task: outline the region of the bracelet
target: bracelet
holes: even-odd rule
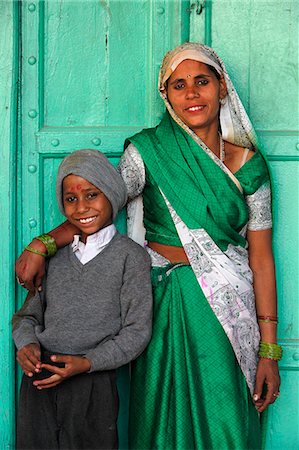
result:
[[[57,248],[56,243],[54,238],[48,234],[43,234],[35,238],[36,239],[42,242],[45,246],[47,250],[47,254],[46,256],[50,257],[54,256],[57,251]]]
[[[260,341],[258,356],[261,358],[271,359],[276,361],[281,360],[282,356],[282,348],[280,345],[272,343],[268,343],[263,341]]]
[[[277,324],[278,322],[278,320],[266,319],[258,319],[258,322],[261,323],[272,323]]]
[[[45,257],[47,257],[47,254],[44,253],[39,251],[28,245],[24,248],[28,251],[35,254]]]
[[[259,315],[257,316],[258,320],[263,320],[274,321],[278,322],[278,317],[276,316],[269,316],[271,315],[267,316]]]

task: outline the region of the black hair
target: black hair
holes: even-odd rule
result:
[[[219,73],[214,66],[213,66],[206,64],[207,68],[208,67],[210,71],[214,73],[214,74],[218,80],[219,81],[221,77]]]

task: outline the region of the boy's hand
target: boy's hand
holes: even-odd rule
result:
[[[48,364],[41,364],[41,369],[45,369],[53,373],[53,375],[49,377],[42,380],[37,380],[33,382],[33,385],[37,387],[39,390],[53,387],[59,384],[63,381],[75,375],[86,372],[90,370],[91,365],[90,361],[86,358],[78,356],[64,355],[52,355],[50,359],[54,362],[60,362],[65,363],[65,367],[61,368]]]
[[[25,374],[30,377],[32,377],[34,373],[39,373],[41,368],[41,359],[40,361],[41,353],[40,348],[38,344],[34,343],[31,343],[18,350],[17,355],[17,360]]]

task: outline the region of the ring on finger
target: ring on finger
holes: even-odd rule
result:
[[[280,392],[276,393],[273,393],[272,396],[276,398],[278,398],[280,394]]]
[[[21,280],[20,279],[18,276],[16,278],[17,282],[20,286],[24,286],[26,284]]]

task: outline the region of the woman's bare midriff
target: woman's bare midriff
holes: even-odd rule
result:
[[[155,251],[167,259],[172,263],[179,263],[190,264],[186,254],[183,248],[183,247],[172,246],[170,245],[166,245],[154,242],[148,242],[148,247]]]

